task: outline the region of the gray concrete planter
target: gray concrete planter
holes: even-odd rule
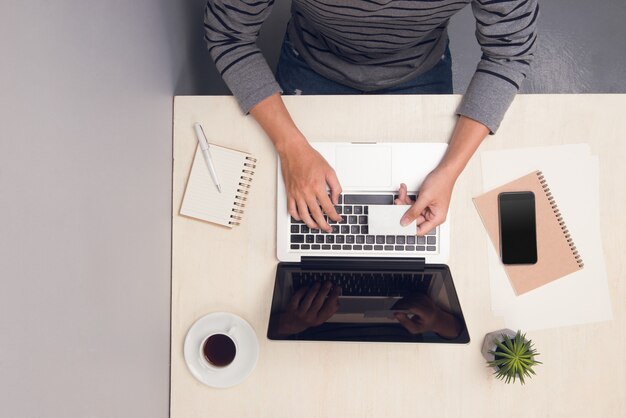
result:
[[[502,341],[502,336],[503,334],[507,336],[512,339],[516,336],[516,332],[510,329],[503,329],[486,334],[483,343],[482,347],[481,352],[483,356],[487,361],[491,361],[495,359],[495,356],[488,351],[495,351],[497,347],[496,345],[496,341]],[[491,367],[497,371],[497,367]]]

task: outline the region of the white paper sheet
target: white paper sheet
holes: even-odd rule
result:
[[[506,326],[513,329],[532,330],[603,321],[613,319],[601,239],[599,217],[599,168],[598,159],[589,155],[589,146],[584,144],[551,147],[483,152],[481,156],[484,191],[489,190],[537,169],[543,172],[585,265],[581,270],[520,296],[514,294],[496,251],[489,241],[488,255],[492,302],[492,309],[495,315],[504,317]]]

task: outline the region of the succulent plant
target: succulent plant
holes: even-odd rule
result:
[[[534,359],[539,355],[533,347],[532,341],[525,338],[525,335],[518,331],[513,339],[503,333],[501,341],[495,341],[497,348],[488,352],[494,356],[494,360],[488,361],[488,364],[496,369],[494,373],[496,377],[508,383],[515,382],[518,377],[523,385],[526,377],[531,378],[535,373],[532,366],[542,363]]]

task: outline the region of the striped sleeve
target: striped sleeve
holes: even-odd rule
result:
[[[537,0],[473,0],[472,7],[476,20],[476,36],[482,50],[482,56],[457,113],[481,122],[490,129],[491,133],[495,133],[506,112],[518,91],[521,83],[526,76],[533,58],[537,38],[536,25],[539,9]]]
[[[269,96],[281,90],[267,62],[256,45],[256,41],[262,24],[270,13],[274,0],[208,0],[205,10],[204,18],[205,38],[209,52],[220,74],[246,114],[258,103]]]

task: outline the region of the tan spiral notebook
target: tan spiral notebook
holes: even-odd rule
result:
[[[229,227],[239,225],[242,220],[251,185],[256,167],[257,159],[246,153],[212,144],[210,144],[210,155],[222,189],[221,194],[217,189],[211,177],[206,163],[198,145],[196,150],[190,174],[179,214]]]
[[[536,171],[486,193],[473,199],[482,221],[498,254],[500,249],[499,236],[498,195],[503,192],[522,191],[531,191],[535,194],[538,262],[533,265],[503,265],[517,296],[525,293],[583,268],[583,261],[577,250],[556,202],[550,190],[548,182],[540,171]]]

